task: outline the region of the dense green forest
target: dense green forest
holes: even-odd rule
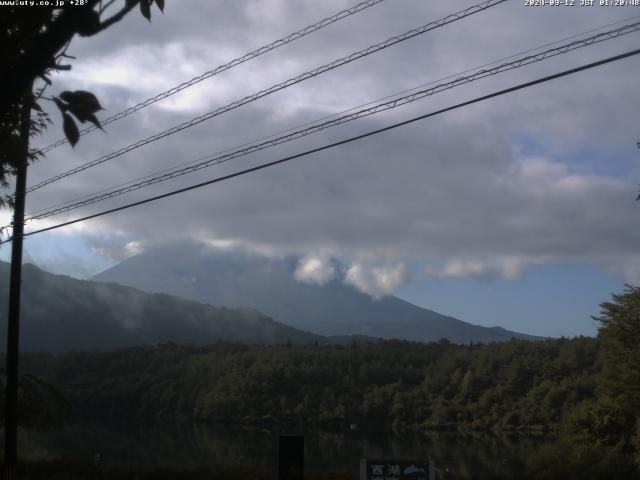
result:
[[[588,338],[539,342],[515,341],[497,344],[460,346],[444,341],[428,344],[394,341],[346,346],[251,346],[222,344],[208,347],[191,347],[172,344],[102,353],[77,352],[58,355],[28,355],[23,362],[24,367],[60,390],[80,416],[108,422],[128,421],[151,422],[197,421],[268,426],[285,423],[304,427],[343,428],[355,422],[363,428],[438,429],[557,429],[567,413],[583,402],[595,398],[596,374],[599,368],[597,340]]]
[[[577,471],[590,473],[583,478],[632,478],[637,475],[640,462],[640,348],[640,289],[631,288],[603,305],[598,338],[559,339],[534,342],[515,340],[505,343],[457,345],[444,340],[427,344],[398,341],[327,346],[317,345],[248,346],[237,344],[220,344],[204,347],[167,344],[105,352],[78,352],[24,355],[22,362],[25,414],[24,423],[38,425],[29,416],[30,412],[43,423],[70,416],[85,423],[171,425],[193,423],[239,427],[287,428],[343,431],[356,423],[364,431],[390,429],[423,432],[437,430],[522,432],[555,435],[556,443],[530,456],[530,469],[539,478],[571,478]]]
[[[24,357],[22,366],[64,396],[66,403],[51,403],[50,396],[32,395],[33,402],[45,400],[46,408],[31,408],[41,417],[55,406],[60,415],[73,415],[83,423],[169,425],[202,422],[226,426],[259,426],[264,428],[344,431],[354,423],[364,430],[492,430],[555,435],[559,442],[531,456],[532,468],[542,479],[552,468],[551,478],[568,465],[574,470],[588,463],[593,472],[611,472],[614,466],[622,476],[633,474],[631,442],[623,443],[621,433],[626,425],[618,410],[603,406],[597,399],[603,366],[602,339],[580,338],[538,342],[518,341],[492,344],[458,345],[445,341],[427,344],[393,341],[335,346],[248,346],[231,344],[197,347],[171,344],[106,352],[75,352],[55,355],[33,354]],[[597,449],[599,466],[593,466],[593,450]],[[24,391],[40,391],[34,385]]]

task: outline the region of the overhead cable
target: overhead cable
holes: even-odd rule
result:
[[[582,39],[486,69],[481,69],[470,75],[459,77],[451,81],[443,83],[375,105],[274,138],[227,153],[202,158],[199,162],[167,170],[122,187],[96,193],[81,200],[38,211],[28,215],[26,221],[42,219],[125,194],[158,183],[187,174],[284,143],[298,139],[335,126],[402,106],[455,87],[551,58],[580,48],[616,38],[629,33],[640,31],[640,21]]]
[[[260,47],[213,69],[205,72],[177,86],[158,94],[101,121],[102,126],[106,125],[126,117],[146,107],[171,96],[196,84],[264,54],[301,38],[334,23],[371,7],[386,0],[367,0],[308,26],[266,45]],[[41,153],[47,153],[55,148],[68,142],[66,138],[57,141],[41,149]],[[80,130],[81,135],[97,130],[98,126],[92,125]]]
[[[244,175],[306,156],[359,140],[444,113],[474,104],[509,93],[600,66],[640,54],[640,48],[631,51],[577,67],[501,90],[419,116],[362,134],[286,157],[196,184],[175,190],[93,214],[46,227],[23,234],[23,238],[29,236],[57,229],[74,224],[103,216],[173,196]],[[0,244],[10,242],[12,238],[0,242]]]
[[[509,0],[488,0],[478,4],[474,5],[463,10],[404,33],[390,38],[384,41],[361,50],[277,84],[224,106],[166,130],[134,143],[94,160],[40,182],[28,188],[26,192],[31,192],[62,179],[113,159],[138,148],[176,133],[266,96],[327,72],[392,46],[448,24],[508,1]]]
[[[177,166],[168,168],[138,177],[119,184],[52,205],[30,212],[27,216],[32,216],[36,214],[63,206],[71,205],[94,196],[136,183],[166,173],[173,171],[181,167],[196,164],[219,155],[266,140],[274,138],[285,133],[291,132],[327,120],[332,119],[368,106],[405,94],[455,78],[459,77],[474,71],[499,64],[525,54],[538,51],[544,48],[570,40],[639,18],[640,15],[635,15],[569,36],[543,44],[539,46],[515,53],[505,57],[453,74],[407,89],[337,112],[272,133],[268,135],[226,148],[213,154],[209,154],[187,162],[182,163]]]

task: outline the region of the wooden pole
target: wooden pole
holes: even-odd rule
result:
[[[27,168],[29,151],[30,117],[32,101],[32,83],[23,99],[20,123],[20,137],[22,144],[22,149],[18,163],[16,177],[12,240],[9,301],[6,363],[7,377],[5,403],[5,461],[6,477],[12,480],[16,478],[17,456],[17,404],[18,382],[19,333],[20,313],[22,260]]]

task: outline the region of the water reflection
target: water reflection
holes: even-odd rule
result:
[[[274,468],[277,457],[277,439],[279,434],[301,432],[231,429],[220,426],[181,425],[171,428],[141,428],[113,429],[70,426],[46,433],[22,433],[22,442],[31,453],[34,460],[62,458],[84,462],[93,458],[95,453],[99,453],[101,463],[106,467],[139,470],[167,469],[172,470],[214,470],[220,467],[243,466],[261,468]],[[391,432],[384,434],[373,434],[356,431],[343,433],[317,432],[305,432],[305,468],[318,471],[358,470],[359,458],[433,459],[439,469],[451,472],[457,477],[467,478],[518,477],[526,466],[527,457],[541,446],[553,440],[545,437],[495,435],[486,433],[478,434],[436,433],[425,434]]]

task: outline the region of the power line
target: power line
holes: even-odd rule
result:
[[[260,47],[213,69],[205,72],[181,84],[145,100],[106,119],[101,122],[103,126],[124,118],[135,112],[175,94],[198,83],[278,48],[301,38],[336,22],[376,5],[385,0],[367,0],[324,19],[266,45]],[[55,148],[68,142],[66,138],[57,141],[41,149],[41,153],[47,153]],[[80,130],[81,135],[97,130],[97,126],[92,125]]]
[[[586,70],[617,61],[640,54],[640,48],[631,51],[547,76],[498,91],[419,116],[362,134],[286,157],[203,182],[114,208],[90,215],[40,229],[23,234],[23,237],[29,236],[60,228],[120,211],[155,201],[189,191],[244,175],[306,156],[369,137],[447,112],[487,100],[496,97]],[[12,241],[12,237],[0,242],[2,244]]]
[[[505,2],[506,0],[487,0],[479,4],[474,5],[463,10],[404,33],[390,38],[384,41],[361,50],[277,84],[212,111],[132,144],[92,161],[45,180],[28,188],[26,192],[31,192],[62,179],[113,159],[145,145],[186,129],[234,109],[291,86],[322,74],[412,38]]]
[[[322,130],[405,105],[421,99],[461,85],[548,59],[580,48],[616,38],[629,33],[640,31],[640,22],[619,27],[619,28],[582,39],[487,69],[482,69],[472,74],[422,90],[330,120],[260,143],[251,145],[222,155],[204,157],[181,168],[175,167],[149,176],[138,182],[133,181],[122,187],[96,193],[77,201],[37,211],[29,215],[27,220],[42,219],[125,194],[158,183],[162,182],[240,157],[313,134]]]
[[[171,172],[182,166],[192,165],[209,159],[214,155],[219,155],[254,144],[261,141],[274,138],[282,134],[346,114],[388,99],[429,86],[454,78],[459,77],[473,71],[485,68],[538,50],[570,40],[639,18],[640,14],[629,17],[578,33],[522,51],[510,55],[466,70],[424,83],[415,87],[381,97],[336,113],[327,115],[312,121],[305,122],[241,144],[233,146],[179,165],[158,171],[91,193],[36,210],[27,215],[32,218],[37,214],[60,207],[78,203],[83,200],[130,185],[140,181],[150,179],[158,175]],[[629,32],[621,32],[622,35]]]

